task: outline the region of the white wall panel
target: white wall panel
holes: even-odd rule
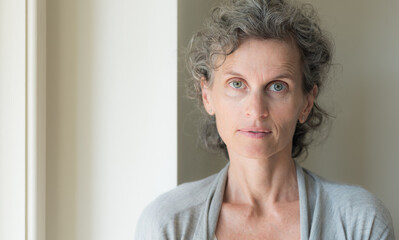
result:
[[[25,239],[25,145],[26,141],[25,132],[26,129],[25,124],[25,87],[26,89],[25,79],[25,1],[16,0],[12,1],[6,0],[0,0],[0,239],[6,239],[21,240]]]
[[[100,1],[80,0],[65,1],[54,0],[48,1],[47,10],[48,37],[47,104],[47,239],[67,240],[74,239],[132,239],[137,219],[144,206],[161,193],[176,186],[177,180],[177,123],[177,4],[175,0],[139,1],[124,0],[120,1],[104,0]]]
[[[0,0],[0,139],[0,239],[31,240],[44,239],[45,219],[45,99],[45,13],[45,0],[16,1],[12,0]]]

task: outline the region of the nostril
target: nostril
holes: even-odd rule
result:
[[[268,110],[265,108],[257,108],[259,109],[252,108],[252,109],[246,112],[246,116],[248,117],[261,118],[267,118],[269,114],[268,115]]]

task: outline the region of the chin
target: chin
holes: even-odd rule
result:
[[[284,155],[291,157],[291,149],[286,147],[272,146],[265,146],[264,144],[260,146],[255,146],[255,144],[251,144],[251,145],[244,148],[238,149],[234,152],[240,156],[243,157],[253,159],[270,159],[277,156],[286,156]]]
[[[258,148],[250,147],[237,152],[242,156],[242,157],[254,159],[266,159],[270,158],[276,154],[276,152],[275,151],[271,151],[271,149],[267,149],[263,147],[264,148]]]

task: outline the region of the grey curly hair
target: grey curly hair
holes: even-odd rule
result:
[[[320,90],[324,82],[331,65],[332,51],[332,43],[326,33],[320,29],[318,17],[313,7],[309,4],[294,3],[283,0],[226,0],[211,11],[211,16],[205,21],[204,28],[193,35],[189,43],[187,58],[187,66],[192,76],[189,86],[189,96],[198,100],[199,105],[203,107],[200,83],[204,79],[212,84],[213,78],[213,71],[217,68],[216,63],[217,59],[224,58],[235,51],[242,40],[250,38],[271,39],[278,39],[284,41],[288,38],[293,39],[299,48],[302,62],[303,82],[302,87],[304,93],[309,93],[316,84]],[[320,127],[328,115],[318,104],[316,100],[306,122],[301,125],[298,120],[293,138],[292,157],[297,158],[305,152],[312,141],[309,134]],[[204,110],[204,120],[200,129],[200,139],[205,148],[212,151],[222,151],[228,159],[227,148],[217,130],[215,117],[207,115]]]

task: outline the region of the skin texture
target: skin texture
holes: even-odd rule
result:
[[[204,106],[208,113],[215,116],[219,134],[227,146],[230,162],[227,183],[216,232],[218,240],[230,239],[300,239],[299,202],[295,166],[291,157],[292,141],[297,121],[304,123],[312,107],[317,91],[316,85],[310,93],[304,93],[302,89],[302,75],[300,54],[295,44],[289,40],[285,41],[270,39],[266,40],[250,38],[242,42],[237,50],[228,56],[223,63],[214,73],[214,79],[210,83],[205,81],[201,83]]]

